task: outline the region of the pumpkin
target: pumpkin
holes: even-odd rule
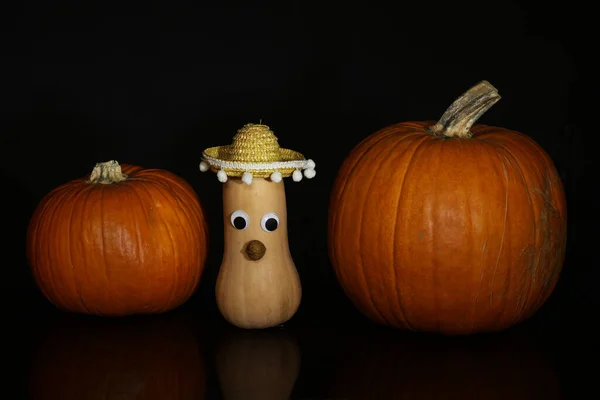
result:
[[[254,178],[251,185],[245,184],[241,179],[233,178],[223,184],[224,244],[224,253],[216,284],[216,301],[221,314],[231,324],[244,329],[259,329],[277,326],[289,320],[298,310],[302,295],[300,279],[290,252],[288,241],[286,199],[284,181],[276,182],[263,178]],[[276,229],[271,230],[267,227],[269,217],[278,219]]]
[[[158,313],[174,309],[188,300],[198,285],[207,255],[208,233],[204,210],[194,190],[185,180],[168,171],[157,169],[145,169],[139,166],[120,165],[116,160],[97,164],[89,176],[73,180],[54,189],[41,200],[30,221],[27,234],[27,256],[35,282],[45,297],[57,307],[68,312],[112,316]]]
[[[219,343],[216,354],[216,371],[224,400],[278,400],[290,398],[297,378],[300,371],[301,355],[299,346],[293,334],[285,329],[270,329],[266,330],[238,330],[227,336]]]
[[[324,398],[353,400],[358,399],[442,399],[471,400],[532,399],[557,400],[562,398],[559,376],[559,372],[547,352],[539,343],[539,339],[521,333],[508,335],[501,334],[490,336],[439,339],[428,336],[416,336],[380,332],[373,335],[365,334],[340,340],[339,355],[333,361],[335,366]]]
[[[71,314],[66,314],[48,329],[42,330],[43,336],[36,346],[31,362],[29,385],[31,398],[37,400],[148,399],[195,400],[205,398],[206,380],[203,356],[193,330],[186,322],[169,316],[142,316],[138,318],[92,319]]]
[[[403,122],[386,127],[368,136],[351,151],[338,171],[330,198],[328,226],[329,255],[336,277],[347,296],[361,313],[377,323],[406,330],[423,331],[453,335],[502,330],[527,319],[543,305],[553,291],[559,277],[565,256],[566,234],[566,201],[560,177],[549,155],[531,137],[505,128],[475,124],[478,118],[500,98],[496,89],[484,80],[466,92],[451,105],[439,121]]]

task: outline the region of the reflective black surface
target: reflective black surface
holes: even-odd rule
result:
[[[445,337],[429,334],[403,332],[372,324],[349,307],[314,309],[302,308],[296,316],[282,327],[252,331],[238,329],[228,324],[216,314],[207,313],[194,299],[179,309],[162,315],[120,318],[106,318],[74,315],[61,312],[48,305],[36,305],[36,313],[15,312],[5,323],[15,338],[4,342],[9,357],[4,359],[11,378],[7,385],[16,398],[47,399],[320,399],[548,399],[588,398],[598,371],[597,330],[589,317],[593,310],[584,303],[561,298],[560,291],[532,319],[504,332],[463,337]]]
[[[596,137],[588,108],[595,93],[583,71],[593,53],[585,17],[594,15],[573,2],[540,5],[530,1],[429,4],[424,2],[390,3],[394,9],[363,4],[316,8],[305,2],[275,7],[235,7],[230,4],[164,2],[146,7],[53,1],[31,7],[31,2],[12,2],[19,10],[5,24],[4,67],[0,143],[3,217],[2,300],[2,399],[295,399],[598,399],[598,285],[600,266],[597,248],[597,152],[588,143]],[[502,333],[459,338],[408,333],[373,325],[354,310],[337,285],[327,254],[327,210],[331,185],[346,154],[367,135],[387,125],[403,121],[437,118],[457,95],[480,79],[489,79],[504,97],[480,122],[522,131],[538,142],[556,162],[565,186],[569,210],[567,263],[554,296],[531,320]],[[191,183],[208,209],[212,237],[208,264],[195,297],[173,313],[149,317],[113,319],[77,316],[56,311],[36,290],[23,257],[26,226],[40,199],[58,185],[88,173],[95,162],[111,159],[174,172]],[[303,300],[297,315],[282,328],[255,332],[238,330],[224,322],[214,307],[214,287],[223,250],[220,182],[198,173],[200,148],[228,142],[241,124],[262,120],[274,128],[282,146],[306,152],[317,164],[317,178],[286,186],[291,251],[303,283]]]

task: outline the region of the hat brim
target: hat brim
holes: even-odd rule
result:
[[[280,173],[282,177],[288,177],[292,175],[295,170],[300,170],[308,168],[308,160],[300,153],[289,149],[281,148],[279,150],[277,160],[258,162],[249,162],[235,161],[219,158],[221,154],[227,154],[227,146],[217,146],[208,148],[203,151],[203,159],[209,166],[211,171],[216,172],[222,170],[230,177],[240,177],[246,172],[251,173],[254,177],[263,178],[268,178],[272,173],[276,171]]]

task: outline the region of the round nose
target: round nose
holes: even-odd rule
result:
[[[249,259],[256,261],[261,259],[264,255],[266,251],[266,247],[261,241],[257,240],[252,240],[247,243],[245,247],[245,251]]]

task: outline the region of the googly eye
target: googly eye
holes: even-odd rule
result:
[[[272,232],[276,230],[279,226],[279,217],[274,213],[266,213],[261,219],[261,227],[264,231],[268,232]]]
[[[239,230],[243,230],[246,229],[249,224],[249,218],[247,214],[243,211],[241,210],[235,210],[231,215],[231,223],[233,227]]]

